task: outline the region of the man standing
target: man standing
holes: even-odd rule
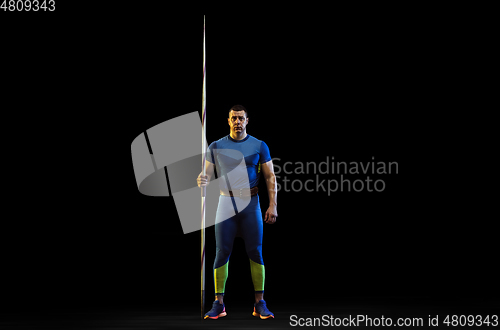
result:
[[[255,292],[255,299],[253,315],[263,319],[274,318],[274,314],[269,311],[263,298],[264,291],[265,271],[262,255],[263,222],[273,224],[277,217],[277,189],[272,160],[270,155],[268,146],[263,142],[246,133],[246,128],[249,121],[247,109],[240,105],[236,105],[230,108],[228,122],[230,129],[230,134],[210,144],[207,152],[206,163],[206,176],[200,174],[197,179],[198,186],[202,187],[208,184],[214,171],[214,165],[221,182],[221,191],[215,224],[216,246],[216,256],[214,264],[214,280],[216,297],[211,310],[205,314],[205,318],[216,319],[226,315],[225,306],[223,299],[228,272],[228,261],[232,251],[234,238],[240,235],[244,240],[247,253],[250,260],[251,274]],[[244,161],[247,169],[249,188],[239,188],[237,180],[227,181],[227,174],[239,161]],[[261,171],[264,176],[268,191],[270,203],[263,220],[260,207],[257,184],[258,185]],[[243,159],[237,160],[222,153],[218,153],[217,150],[235,150],[243,155]],[[248,206],[241,210],[237,210],[235,199],[247,199]],[[233,211],[232,216],[227,216],[229,210]]]

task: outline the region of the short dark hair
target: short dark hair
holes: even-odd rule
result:
[[[248,119],[248,113],[245,107],[241,105],[235,105],[230,108],[229,113],[233,110],[236,111],[245,111],[246,116]]]

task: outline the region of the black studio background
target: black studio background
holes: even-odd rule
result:
[[[453,46],[453,31],[436,17],[413,21],[409,15],[377,17],[357,11],[330,16],[316,13],[240,15],[207,14],[207,139],[211,142],[227,134],[227,111],[233,104],[243,104],[251,113],[247,132],[269,144],[272,157],[284,162],[337,160],[398,162],[399,174],[384,177],[386,185],[384,192],[338,192],[329,196],[324,192],[278,193],[278,223],[265,226],[263,253],[266,266],[266,301],[290,306],[305,293],[310,300],[328,302],[357,297],[428,297],[444,304],[453,301],[468,304],[495,299],[492,219],[481,214],[452,163],[456,150],[446,142],[453,130],[446,124],[449,118],[444,111],[458,97],[452,86],[449,51]],[[16,185],[8,206],[14,210],[5,222],[3,275],[8,286],[2,302],[10,310],[164,305],[171,309],[199,310],[200,232],[183,235],[172,198],[147,197],[138,193],[129,149],[134,138],[152,126],[188,112],[201,111],[203,14],[179,12],[166,18],[149,11],[80,12],[63,7],[53,15],[17,14],[16,18],[2,16],[4,63],[11,63],[5,76],[6,111],[15,115],[25,134],[7,133],[15,141],[13,154],[24,160],[13,173],[32,173]],[[251,278],[242,240],[237,241],[232,255],[226,299],[239,304],[253,303]],[[211,267],[215,254],[214,229],[207,229],[207,307],[213,292]],[[261,179],[261,207],[265,213],[267,196]]]

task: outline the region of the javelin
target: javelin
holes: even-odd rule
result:
[[[205,302],[205,202],[206,188],[204,185],[201,190],[201,318],[203,319],[204,306]],[[204,177],[206,174],[205,166],[206,158],[206,113],[206,80],[205,39],[205,15],[204,18],[203,43],[203,78],[202,101],[202,152],[203,156],[202,165],[202,173]]]

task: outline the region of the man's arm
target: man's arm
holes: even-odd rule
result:
[[[209,161],[205,160],[205,171],[206,175],[204,176],[203,176],[201,171],[198,177],[197,176],[197,181],[198,187],[200,187],[208,185],[214,171],[214,164],[210,163]]]
[[[273,224],[276,220],[277,215],[277,190],[276,177],[274,173],[274,169],[272,160],[265,163],[261,164],[261,168],[265,179],[268,191],[269,199],[270,204],[268,209],[266,212],[264,220],[267,223]]]

